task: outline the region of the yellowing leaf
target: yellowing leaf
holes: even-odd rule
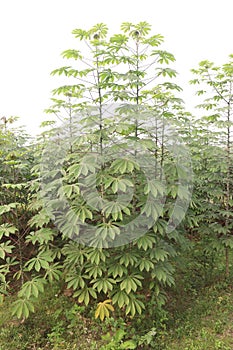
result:
[[[105,317],[109,318],[109,311],[114,311],[114,307],[111,304],[112,300],[110,299],[108,299],[104,301],[99,303],[98,304],[97,308],[95,312],[95,318],[100,318],[101,321],[103,321]]]

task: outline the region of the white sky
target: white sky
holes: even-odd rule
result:
[[[42,111],[50,105],[51,90],[59,85],[55,78],[50,76],[50,71],[68,63],[59,56],[61,52],[67,49],[76,48],[76,42],[71,33],[74,28],[83,28],[87,29],[96,23],[103,22],[107,24],[112,33],[118,32],[121,23],[125,21],[136,23],[140,21],[148,21],[152,26],[152,34],[162,34],[165,38],[165,48],[176,56],[176,63],[175,68],[179,73],[180,84],[185,91],[187,107],[192,106],[194,101],[191,92],[195,90],[187,85],[191,77],[189,70],[196,67],[201,60],[208,59],[220,64],[226,62],[229,54],[233,52],[233,0],[207,0],[114,0],[94,0],[0,0],[0,117],[16,115],[20,117],[20,124],[27,124],[27,131],[34,134],[42,120],[52,119]]]

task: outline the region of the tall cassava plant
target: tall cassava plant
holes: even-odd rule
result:
[[[233,238],[232,231],[233,227],[232,220],[232,207],[233,203],[232,198],[232,124],[233,102],[233,55],[230,55],[229,62],[220,66],[216,66],[213,62],[205,61],[200,62],[198,69],[193,69],[192,72],[198,77],[190,82],[193,84],[198,84],[200,87],[196,94],[205,97],[202,104],[197,107],[205,110],[206,114],[201,118],[202,124],[205,123],[205,128],[208,132],[206,135],[206,141],[203,147],[205,158],[205,165],[202,161],[204,171],[201,175],[205,180],[206,195],[202,197],[203,208],[207,208],[206,212],[202,214],[206,217],[208,224],[205,231],[212,231],[208,236],[212,237],[212,248],[219,250],[225,249],[226,263],[226,276],[229,276],[229,248],[233,248]]]
[[[26,274],[23,269],[25,263],[30,256],[30,251],[26,244],[26,237],[30,229],[28,225],[28,221],[30,217],[30,212],[28,208],[29,198],[29,189],[31,177],[31,169],[33,162],[33,156],[31,148],[25,143],[28,143],[28,137],[21,128],[13,128],[14,125],[9,125],[14,122],[15,118],[4,118],[3,123],[0,127],[0,141],[1,145],[0,158],[0,239],[0,254],[1,264],[0,268],[1,288],[7,290],[7,286],[11,287],[15,286],[15,281],[20,280],[22,286],[25,281]]]
[[[88,305],[94,298],[99,301],[95,316],[102,319],[117,307],[127,315],[140,314],[145,307],[146,300],[150,299],[156,303],[164,303],[163,287],[174,283],[172,261],[179,243],[184,242],[182,229],[176,230],[178,224],[184,216],[190,194],[188,186],[189,164],[186,153],[170,125],[178,118],[173,114],[181,110],[181,100],[172,95],[174,91],[180,91],[180,87],[170,81],[177,73],[167,65],[175,60],[173,55],[166,51],[157,49],[164,39],[161,35],[149,36],[151,28],[145,21],[138,24],[122,23],[121,32],[108,38],[108,30],[105,24],[98,24],[89,30],[77,29],[73,32],[83,50],[72,49],[64,51],[62,55],[72,63],[56,70],[51,74],[63,75],[68,79],[66,84],[54,90],[53,105],[48,111],[54,114],[63,122],[62,126],[52,130],[53,136],[44,142],[39,163],[33,170],[38,173],[38,179],[34,181],[31,208],[37,212],[30,222],[33,231],[27,237],[27,241],[38,246],[39,254],[27,263],[27,269],[53,281],[62,276],[78,302]],[[40,286],[35,278],[23,287],[19,296],[28,302],[36,296],[31,286],[36,284],[36,291]],[[15,306],[15,313],[21,316],[22,300]]]

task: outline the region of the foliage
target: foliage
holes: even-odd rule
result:
[[[162,48],[163,38],[160,34],[151,35],[151,26],[145,22],[134,24],[126,22],[121,25],[121,32],[109,37],[107,25],[100,23],[88,30],[75,29],[73,33],[78,43],[77,49],[68,49],[61,54],[68,64],[54,70],[51,74],[66,83],[53,91],[52,106],[46,110],[61,122],[48,121],[42,124],[47,129],[32,143],[22,129],[13,129],[14,118],[1,118],[0,135],[0,308],[6,306],[9,292],[15,296],[10,311],[27,339],[26,326],[33,322],[29,314],[40,315],[38,306],[47,290],[59,285],[56,296],[66,292],[72,297],[72,307],[65,312],[63,307],[58,308],[54,297],[51,308],[54,313],[51,326],[47,325],[35,346],[72,349],[77,345],[74,340],[67,344],[67,326],[73,336],[77,330],[91,341],[92,349],[133,349],[137,347],[145,349],[169,349],[167,338],[171,327],[172,297],[177,289],[180,299],[177,307],[188,308],[186,313],[180,312],[180,318],[173,315],[177,329],[172,334],[178,338],[187,337],[181,348],[200,349],[204,341],[211,349],[228,349],[232,343],[213,336],[226,330],[224,318],[215,322],[211,330],[201,324],[197,334],[189,308],[194,309],[202,320],[200,309],[205,312],[213,306],[212,301],[195,299],[204,288],[222,275],[224,264],[226,276],[231,279],[232,217],[232,91],[233,55],[222,67],[208,61],[201,61],[198,68],[191,71],[198,77],[190,82],[199,86],[197,93],[203,101],[199,106],[205,113],[198,118],[185,111],[179,93],[182,89],[173,81],[177,73],[173,68],[174,56]],[[186,148],[190,151],[194,178],[192,199],[190,198],[192,174]],[[180,340],[171,341],[171,349],[180,348]],[[9,332],[4,328],[2,336],[8,338]],[[18,337],[18,331],[12,326],[10,330]],[[220,299],[218,308],[225,311]],[[14,339],[14,348],[20,347]],[[89,333],[88,326],[95,324]],[[101,328],[101,338],[97,334]],[[225,253],[225,264],[222,258]]]
[[[182,227],[169,233],[169,223],[174,225],[183,218],[184,212],[181,206],[188,198],[187,188],[178,185],[180,178],[186,183],[189,175],[185,166],[179,166],[178,158],[168,146],[176,141],[165,133],[167,122],[178,125],[178,114],[182,114],[182,101],[172,93],[182,90],[171,80],[177,73],[166,65],[175,61],[174,56],[166,51],[156,49],[164,41],[161,35],[149,36],[151,26],[144,21],[136,25],[129,23],[122,23],[122,33],[107,38],[107,27],[101,23],[86,31],[77,28],[73,33],[81,45],[84,41],[89,53],[88,59],[84,57],[81,50],[65,50],[62,57],[71,61],[71,65],[53,70],[52,75],[64,75],[70,83],[54,90],[53,106],[46,111],[54,114],[64,122],[62,126],[43,134],[43,140],[37,145],[30,189],[30,201],[29,208],[33,214],[29,221],[30,229],[26,237],[26,243],[34,248],[34,255],[24,263],[23,270],[32,277],[23,284],[13,311],[16,315],[26,317],[33,308],[29,306],[42,290],[43,283],[63,279],[78,303],[91,304],[98,302],[96,315],[102,319],[115,311],[133,317],[144,312],[146,303],[155,294],[158,306],[165,303],[164,287],[174,284],[174,267],[172,263],[179,249],[179,243],[186,244]],[[105,304],[111,298],[113,306]],[[78,128],[81,124],[81,134]],[[111,107],[116,102],[120,103]]]
[[[232,100],[233,96],[232,92],[233,76],[233,57],[231,54],[229,62],[221,66],[217,66],[207,60],[200,62],[198,69],[191,70],[198,77],[190,82],[197,85],[201,88],[196,93],[201,96],[207,96],[204,100],[198,107],[204,109],[207,114],[200,118],[194,131],[195,133],[193,148],[194,154],[193,159],[193,163],[196,170],[196,189],[195,196],[196,208],[195,213],[199,227],[197,231],[202,238],[205,245],[205,250],[207,254],[211,254],[214,250],[221,254],[225,249],[226,261],[226,275],[229,276],[229,249],[233,248],[232,233],[232,183],[232,122],[231,118],[232,114]],[[202,161],[198,155],[201,147]]]
[[[33,163],[33,150],[31,146],[27,145],[28,137],[21,128],[17,129],[7,126],[13,123],[15,118],[4,118],[4,124],[0,126],[0,141],[1,145],[0,158],[1,167],[0,168],[0,255],[1,262],[0,271],[1,282],[0,289],[0,293],[6,293],[9,287],[9,280],[20,280],[21,285],[23,284],[27,274],[23,271],[24,262],[30,258],[31,254],[31,247],[26,244],[25,239],[29,229],[28,223],[31,213],[28,205],[29,201],[29,189],[31,177],[30,170]]]

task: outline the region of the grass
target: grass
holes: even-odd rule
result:
[[[39,350],[44,349],[51,350],[61,349],[74,350],[72,349],[93,350],[100,350],[94,338],[99,338],[99,328],[97,323],[94,329],[91,319],[83,316],[84,308],[75,304],[71,299],[63,295],[58,295],[56,289],[49,289],[43,296],[38,303],[36,308],[36,312],[23,322],[11,317],[10,314],[10,306],[13,298],[7,298],[0,308],[0,350]]]
[[[150,320],[139,317],[134,321],[128,322],[119,317],[111,318],[103,322],[94,319],[94,310],[76,304],[73,299],[59,292],[59,289],[55,287],[46,291],[37,304],[36,312],[23,322],[11,317],[10,308],[13,297],[6,297],[0,308],[0,350],[80,350],[119,350],[119,346],[111,340],[120,328],[126,333],[124,340],[133,338],[138,344],[137,349],[150,350],[233,350],[233,289],[231,285],[231,280],[225,281],[212,280],[208,285],[190,274],[185,279],[183,275],[178,276],[176,287],[170,293],[165,313],[157,314],[157,323],[162,325],[156,328],[155,323]],[[198,283],[193,285],[193,277]]]
[[[215,350],[219,349],[224,350],[233,350],[233,292],[232,287],[220,284],[220,285],[209,287],[205,289],[189,304],[187,309],[179,313],[174,320],[174,323],[171,325],[163,342],[164,346],[163,349],[170,350]]]

